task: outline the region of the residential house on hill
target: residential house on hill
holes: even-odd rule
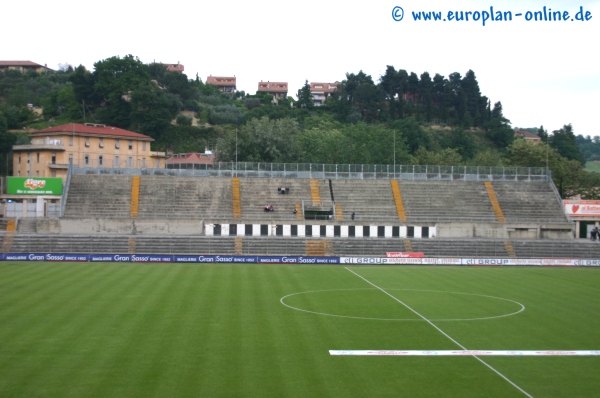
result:
[[[164,65],[167,67],[167,71],[176,72],[183,72],[184,70],[184,65],[183,65],[178,62],[177,64],[163,64],[165,63],[161,64]]]
[[[234,93],[236,90],[236,76],[230,77],[215,76],[209,75],[211,76],[207,77],[206,84],[215,85],[221,92],[228,93]]]
[[[258,83],[258,88],[257,93],[267,93],[272,95],[275,101],[278,99],[286,98],[288,91],[288,82],[264,82],[262,81]]]
[[[52,72],[54,71],[46,66],[48,65],[42,65],[35,63],[31,61],[0,61],[0,71],[16,70],[22,73],[24,73],[31,70],[39,73],[44,72],[48,72],[48,71]]]
[[[531,143],[536,144],[541,143],[542,140],[541,137],[533,133],[528,132],[521,129],[520,129],[516,131],[515,130],[514,136],[516,137],[520,137]]]
[[[328,83],[310,82],[310,88],[311,94],[314,106],[319,106],[323,104],[332,94],[332,93],[336,91],[339,85],[339,82],[332,83]]]

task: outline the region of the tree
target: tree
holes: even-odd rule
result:
[[[144,64],[137,58],[134,58],[131,54],[121,58],[117,56],[94,63],[95,70],[93,74],[94,84],[94,95],[97,99],[102,107],[97,114],[102,121],[107,124],[124,128],[129,128],[132,122],[131,117],[132,108],[129,102],[131,93],[140,87],[149,84],[151,77],[148,71],[148,66]],[[133,122],[139,124],[139,119]],[[155,128],[150,129],[156,132]]]
[[[418,148],[422,147],[426,149],[431,149],[431,140],[429,135],[413,117],[408,117],[403,119],[395,121],[389,124],[389,127],[400,132],[404,138],[408,150],[412,155],[416,152]]]
[[[218,141],[217,156],[217,161],[230,161],[236,159],[236,146],[238,161],[279,163],[288,162],[294,162],[298,158],[299,152],[297,142],[297,136],[300,130],[298,122],[291,118],[272,120],[266,117],[259,119],[253,119],[237,130],[229,130],[223,138]],[[236,144],[236,134],[237,136],[237,147]]]
[[[499,149],[506,148],[514,140],[514,132],[509,124],[510,121],[504,117],[502,110],[502,106],[501,102],[496,102],[492,111],[491,112],[491,119],[484,124],[485,135],[494,146]]]
[[[427,151],[425,148],[421,147],[416,152],[412,159],[414,164],[425,165],[442,165],[455,166],[462,165],[463,161],[462,157],[455,149],[451,148],[447,148],[440,151]]]
[[[555,149],[562,156],[567,159],[578,161],[583,165],[585,164],[585,159],[582,154],[577,145],[575,136],[571,124],[563,126],[561,129],[553,131],[551,136],[549,138],[550,146]]]
[[[181,107],[181,103],[178,97],[170,93],[166,93],[153,83],[147,83],[139,86],[136,90],[131,92],[131,101],[126,105],[130,105],[130,112],[131,128],[134,130],[152,137],[158,139],[165,129],[169,126],[172,119],[175,118]]]
[[[310,87],[307,79],[302,88],[299,89],[297,94],[298,100],[296,104],[297,108],[302,108],[311,109],[314,105],[312,99]]]
[[[9,170],[4,166],[8,164],[7,159],[9,158],[12,148],[16,141],[16,137],[12,134],[8,133],[7,128],[8,124],[6,119],[2,111],[0,109],[0,173],[3,175],[9,175]]]

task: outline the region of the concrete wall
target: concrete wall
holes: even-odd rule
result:
[[[55,227],[50,233],[81,234],[129,234],[162,235],[195,235],[202,234],[204,229],[203,221],[195,220],[147,220],[125,219],[121,220],[115,219],[78,219],[77,220],[65,219],[60,219],[60,230],[57,232]],[[39,228],[38,223],[38,231],[41,232]]]
[[[541,226],[537,224],[506,224],[494,223],[486,224],[464,223],[441,223],[437,225],[437,237],[442,238],[482,238],[505,239],[574,239],[574,223],[565,223],[547,224]]]

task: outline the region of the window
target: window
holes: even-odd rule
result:
[[[132,168],[133,166],[133,158],[131,157],[129,157],[127,163],[127,167]]]
[[[143,141],[142,144],[142,150],[145,151],[146,151],[146,141]]]
[[[90,146],[90,141],[89,137],[85,137],[85,146],[88,147]]]
[[[115,156],[113,161],[114,163],[114,167],[119,167],[120,165],[120,161],[119,156]]]
[[[69,137],[69,146],[73,146],[74,138],[72,135],[70,136]]]
[[[104,147],[104,143],[103,138],[99,138],[99,147],[102,148]]]
[[[39,163],[40,159],[39,153],[36,153],[36,163]]]
[[[27,162],[29,164],[31,163],[32,155],[31,153],[28,153],[28,157]]]
[[[131,150],[133,149],[133,141],[131,140],[129,140],[128,145],[128,149]]]
[[[18,164],[21,164],[21,154],[19,154],[18,157]]]
[[[121,140],[117,139],[115,141],[115,148],[118,148],[116,149],[120,148],[120,141]]]
[[[99,155],[98,160],[98,165],[101,166],[103,165],[103,156],[101,155]]]
[[[56,164],[56,153],[52,153],[51,158],[51,162],[52,164]]]
[[[89,155],[85,155],[84,158],[84,163],[85,165],[89,165]]]
[[[146,164],[146,160],[144,157],[141,161],[141,166],[142,168],[146,168],[147,167]]]

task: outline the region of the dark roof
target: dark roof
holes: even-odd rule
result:
[[[68,124],[52,127],[30,133],[33,135],[41,135],[51,133],[63,133],[89,135],[108,136],[153,141],[151,137],[119,128],[107,126],[100,124],[78,124],[70,123]]]

